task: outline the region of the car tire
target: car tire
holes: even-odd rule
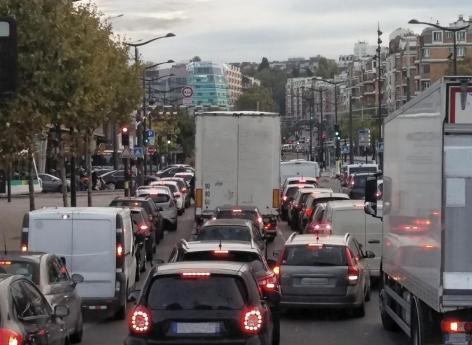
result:
[[[82,313],[80,313],[80,317],[79,319],[78,326],[75,331],[75,332],[70,335],[70,342],[73,344],[81,343],[82,342],[83,334],[83,320]]]
[[[176,231],[178,227],[178,221],[176,220],[174,224],[170,223],[169,228],[171,231]]]
[[[153,257],[153,253],[154,253],[156,247],[153,245],[152,240],[153,239],[150,239],[145,242],[145,246],[146,258],[145,262],[148,261],[152,261]],[[145,267],[145,264],[144,265]]]
[[[353,314],[354,317],[359,318],[364,317],[365,315],[365,301],[363,300],[361,305],[357,307],[356,307],[352,310]]]
[[[126,318],[126,312],[128,293],[128,288],[126,288],[125,293],[125,297],[123,303],[119,308],[115,314],[114,317],[115,320],[125,320]]]

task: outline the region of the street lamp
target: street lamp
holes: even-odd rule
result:
[[[431,26],[444,31],[451,32],[453,33],[453,72],[455,77],[457,74],[457,42],[456,33],[460,31],[464,30],[470,27],[471,24],[465,25],[466,26],[451,28],[453,27],[444,27],[437,24],[426,22],[419,21],[416,19],[412,19],[407,23],[412,24],[421,24]]]

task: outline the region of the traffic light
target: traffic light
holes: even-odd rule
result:
[[[143,138],[143,142],[144,146],[147,146],[149,144],[150,140],[149,141],[148,131],[146,130],[144,130]]]
[[[129,129],[127,127],[123,127],[121,130],[121,141],[123,146],[129,146],[130,142],[129,137]]]
[[[335,131],[334,129],[335,133],[335,140],[340,140],[341,138],[341,134],[339,125],[336,124],[334,127]]]

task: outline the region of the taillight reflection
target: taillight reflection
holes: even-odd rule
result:
[[[152,319],[152,315],[149,309],[143,306],[137,306],[132,309],[129,315],[128,321],[128,325],[130,333],[141,335],[149,333],[151,329]]]
[[[241,323],[242,329],[245,333],[252,334],[257,334],[261,330],[263,322],[263,318],[262,314],[260,310],[256,308],[249,308],[242,311]]]

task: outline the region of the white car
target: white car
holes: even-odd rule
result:
[[[163,178],[159,181],[174,181],[178,183],[178,186],[181,194],[184,201],[184,204],[186,208],[190,206],[191,196],[190,190],[189,186],[184,178],[180,177],[171,177],[167,178]]]
[[[164,179],[162,179],[158,181],[151,182],[150,187],[168,186],[173,194],[173,195],[175,199],[178,211],[178,214],[181,215],[185,212],[185,198],[184,200],[185,195],[182,195],[178,182]]]
[[[157,207],[161,215],[165,222],[164,226],[169,230],[173,231],[177,231],[178,221],[178,212],[177,208],[176,201],[171,190],[169,186],[163,185],[159,185],[157,186],[142,186],[137,189],[136,194],[139,197],[148,197],[152,199]]]

